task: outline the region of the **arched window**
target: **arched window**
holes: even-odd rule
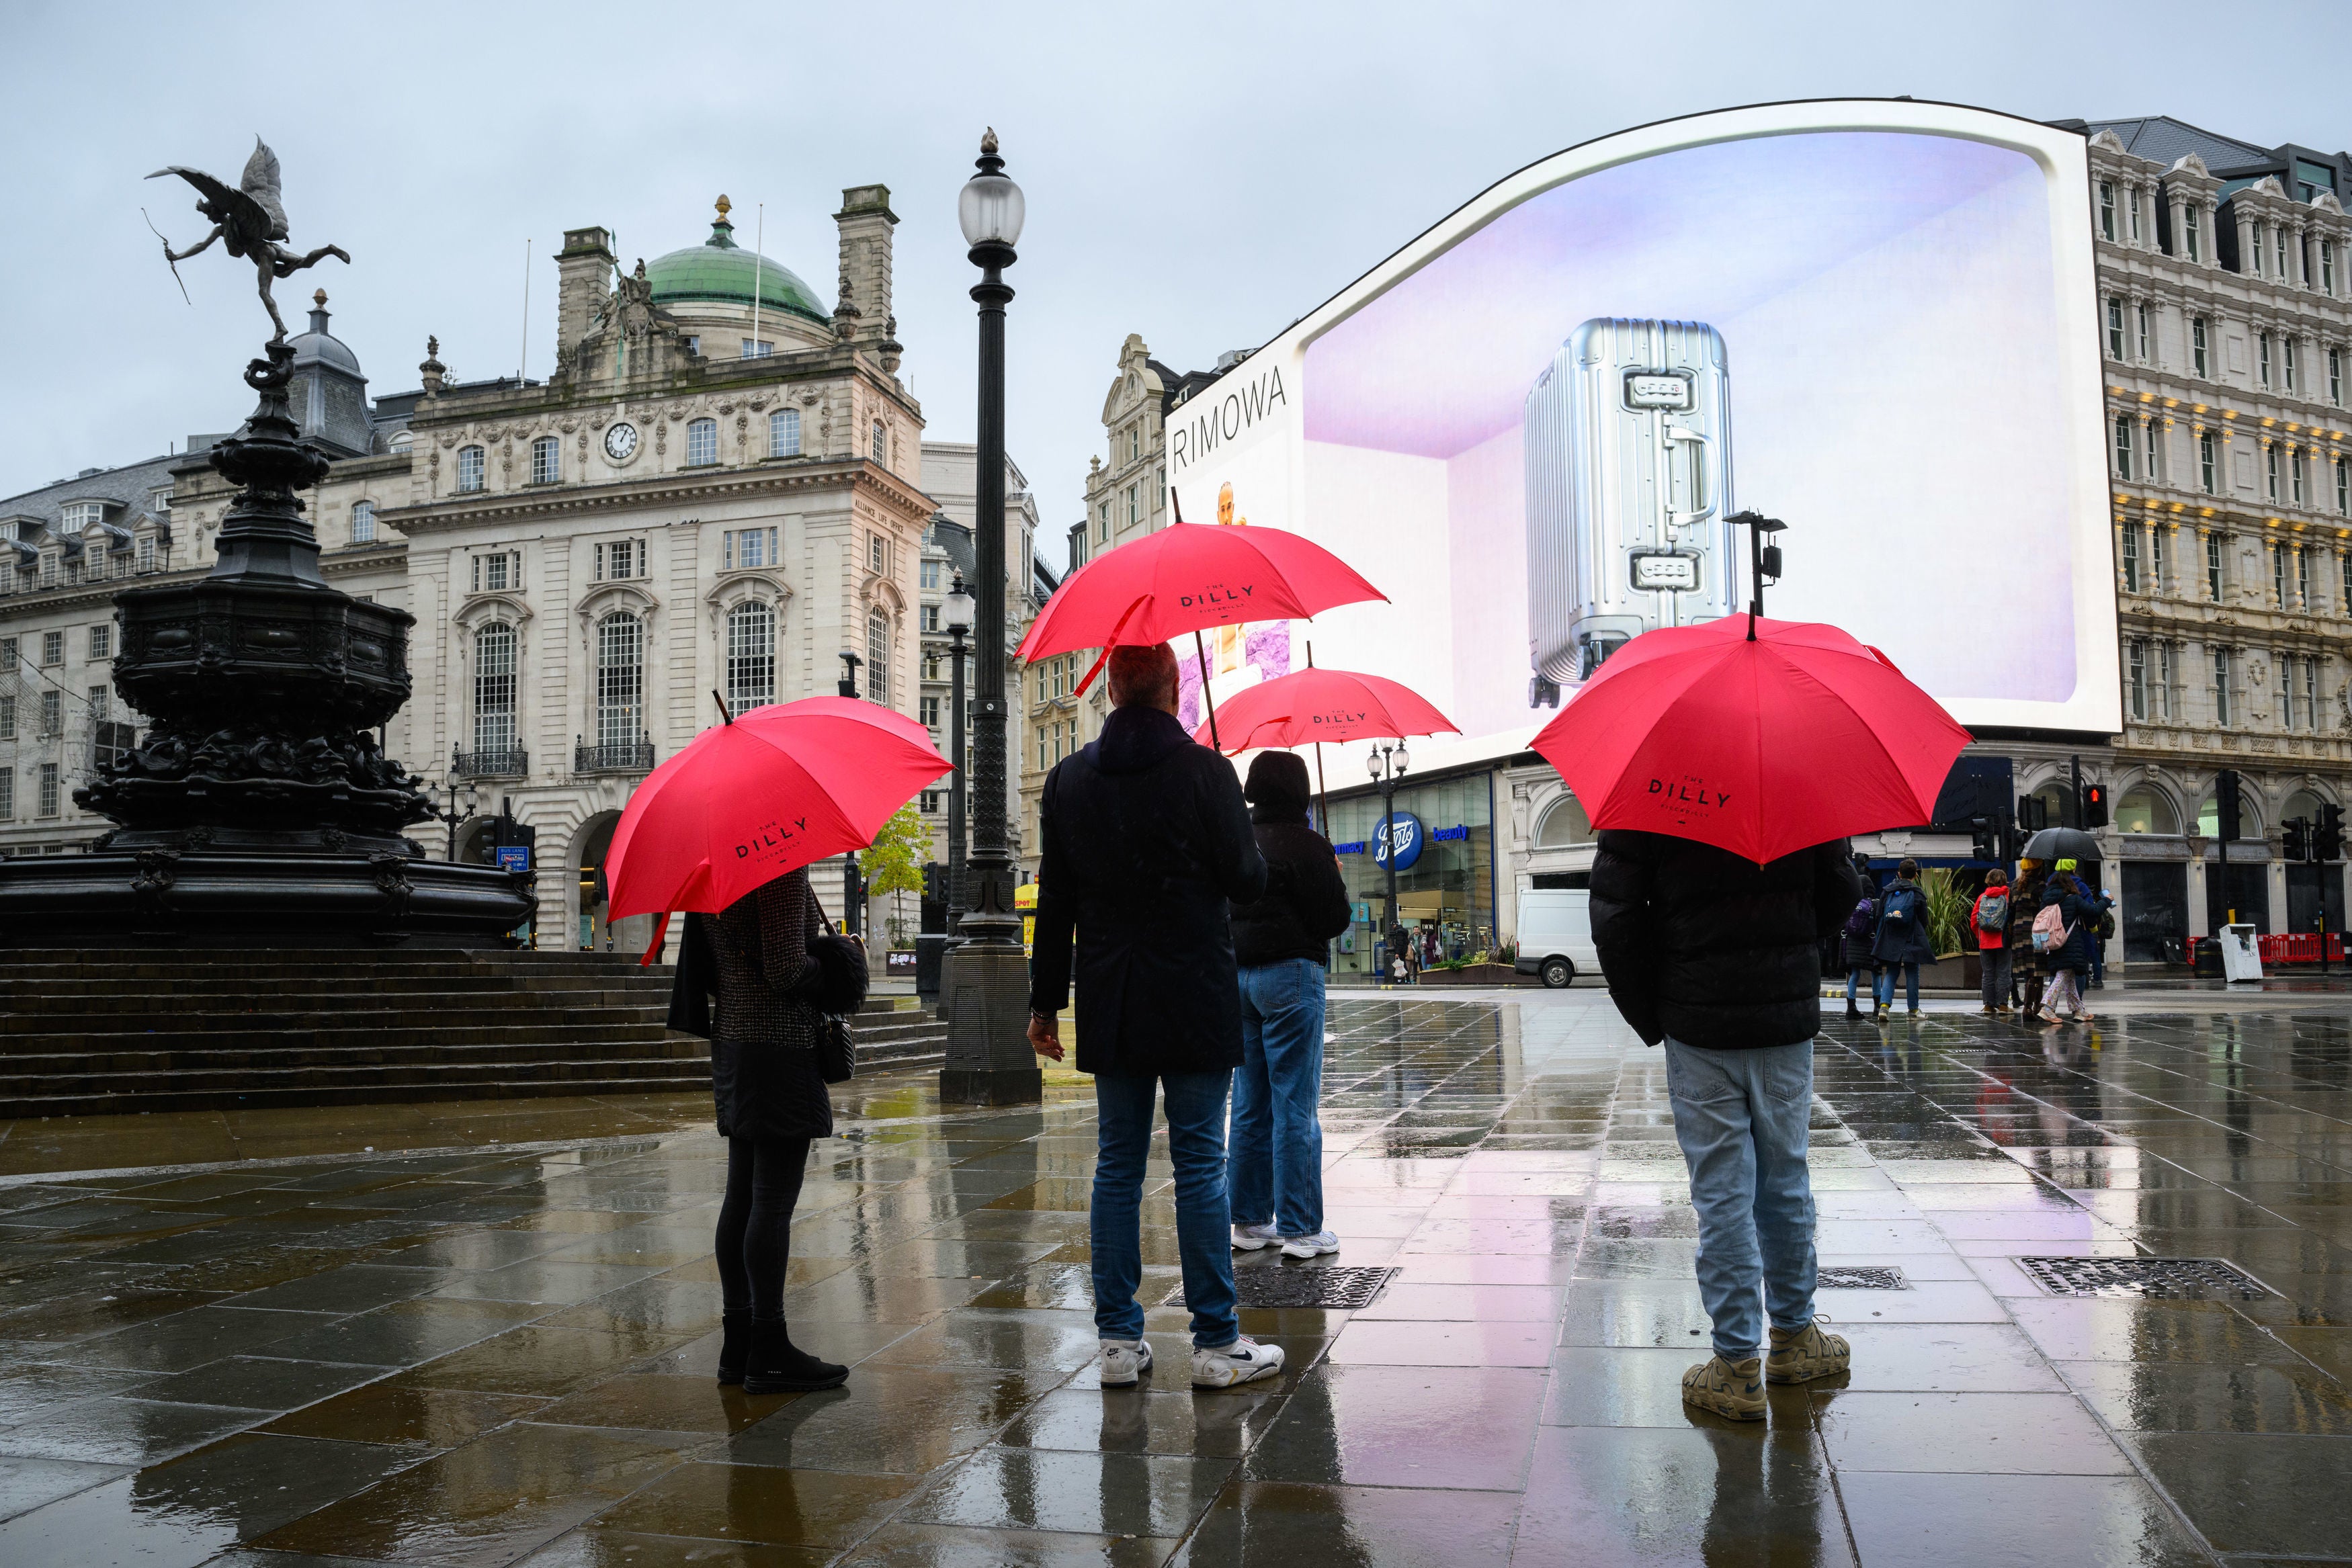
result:
[[[1534,846],[1537,850],[1558,849],[1593,841],[1594,834],[1583,808],[1572,795],[1564,795],[1544,813],[1536,831]]]
[[[478,492],[484,488],[485,472],[485,449],[478,445],[469,445],[460,449],[457,455],[457,488],[460,493]]]
[[[517,679],[515,630],[506,622],[491,622],[475,632],[475,750],[483,753],[505,753],[515,746]]]
[[[714,465],[718,460],[717,422],[713,419],[704,418],[692,421],[688,425],[686,450],[686,464],[690,466]]]
[[[2315,825],[2319,821],[2325,802],[2314,792],[2308,789],[2299,789],[2288,798],[2283,809],[2282,822],[2301,819]]]
[[[886,706],[891,702],[891,630],[888,613],[878,606],[869,613],[867,648],[867,695],[875,702]]]
[[[781,409],[771,413],[769,421],[771,457],[792,457],[800,455],[802,448],[800,411],[793,409]]]
[[[643,627],[637,616],[625,612],[604,616],[598,625],[597,740],[599,747],[613,747],[636,743],[644,730],[643,689]]]
[[[730,710],[738,713],[775,701],[775,613],[764,601],[748,601],[732,608],[727,615],[727,695]]]
[[[2179,813],[2169,798],[2143,782],[2126,789],[2117,802],[2115,816],[2116,826],[2121,832],[2148,834],[2177,834],[2180,831]]]
[[[883,421],[873,421],[870,433],[870,457],[876,464],[887,463],[887,431]]]
[[[550,435],[536,438],[531,444],[531,483],[535,485],[549,485],[561,482],[561,445],[558,437]]]
[[[2265,832],[2255,792],[2252,788],[2243,788],[2241,794],[2239,841],[2260,841]],[[2209,790],[2200,805],[2196,832],[2210,841],[2219,835],[2219,810],[2215,795]]]
[[[371,500],[360,500],[353,503],[351,522],[351,538],[353,545],[373,542],[375,536],[375,506]]]

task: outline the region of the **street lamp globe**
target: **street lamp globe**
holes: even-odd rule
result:
[[[1383,769],[1381,748],[1373,747],[1368,751],[1367,758],[1368,773],[1375,781],[1381,778]]]
[[[1393,761],[1396,773],[1400,776],[1405,773],[1409,766],[1409,760],[1405,747],[1401,743],[1395,750]]]
[[[946,628],[951,634],[968,633],[975,622],[975,603],[960,572],[953,580],[950,592],[945,597],[942,612]]]
[[[1011,249],[1018,241],[1025,217],[1024,197],[1019,186],[1003,172],[995,135],[992,128],[983,137],[978,172],[966,183],[959,196],[959,222],[968,246],[976,250],[985,246]]]

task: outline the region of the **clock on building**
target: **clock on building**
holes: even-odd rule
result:
[[[603,444],[607,456],[614,462],[625,462],[634,455],[638,444],[638,434],[634,425],[625,421],[611,425],[605,433]]]

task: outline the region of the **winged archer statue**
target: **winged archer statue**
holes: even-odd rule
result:
[[[172,165],[147,177],[152,179],[176,173],[201,194],[196,209],[215,225],[205,238],[184,251],[174,252],[166,238],[163,243],[167,263],[188,259],[220,240],[230,256],[253,262],[258,273],[258,293],[277,329],[270,343],[283,344],[289,329],[272,298],[271,284],[332,256],[349,265],[352,257],[339,246],[329,244],[300,256],[278,243],[290,235],[282,201],[280,166],[277,156],[257,136],[256,147],[236,187],[199,170]]]

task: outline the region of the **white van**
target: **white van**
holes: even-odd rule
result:
[[[1515,966],[1517,973],[1540,975],[1547,988],[1567,988],[1579,973],[1599,975],[1599,966],[1590,925],[1589,887],[1557,889],[1535,889],[1520,893],[1517,917],[1517,956]]]

